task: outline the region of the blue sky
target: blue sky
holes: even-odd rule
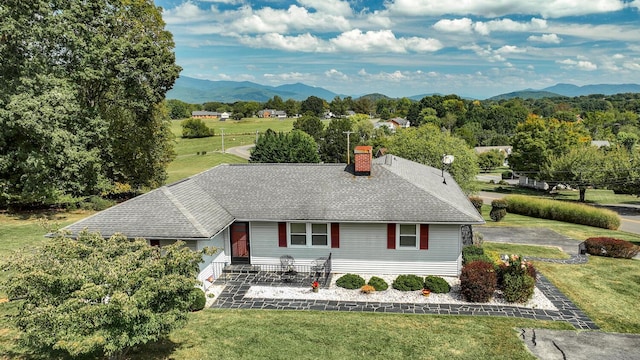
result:
[[[167,30],[173,32],[177,62],[183,69],[181,75],[211,80],[249,81],[274,86],[299,82],[328,89],[336,93],[354,96],[377,92],[396,97],[433,93],[454,94],[482,99],[503,93],[529,88],[539,89],[561,83],[580,85],[607,83],[640,83],[640,0],[388,0],[384,1],[342,0],[282,0],[260,1],[232,0],[154,0],[162,8]]]

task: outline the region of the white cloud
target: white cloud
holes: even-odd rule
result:
[[[286,36],[274,33],[260,35],[255,37],[245,36],[240,37],[239,41],[244,44],[256,48],[271,48],[289,51],[310,52],[314,52],[327,51],[326,43],[308,33],[295,36]]]
[[[509,32],[523,32],[543,29],[547,27],[547,22],[543,19],[533,18],[528,22],[520,22],[509,19],[492,20],[487,22],[473,22],[470,18],[466,18],[452,19],[454,20],[446,19],[440,20],[433,25],[434,29],[441,32],[454,33],[461,33],[466,34],[474,32],[483,35],[488,35],[492,32],[496,31]]]
[[[640,9],[640,0],[635,0],[628,4],[629,7],[634,7],[638,9],[639,11]]]
[[[314,77],[309,74],[305,74],[298,72],[290,72],[288,73],[282,73],[278,74],[266,73],[262,76],[267,79],[271,81],[278,81],[289,82],[293,81],[297,82],[302,81],[308,81]]]
[[[539,36],[533,35],[529,36],[527,40],[529,41],[553,44],[559,44],[562,40],[561,38],[556,35],[558,34],[543,34]]]
[[[615,54],[611,57],[614,59],[622,59],[626,57],[622,54],[616,53],[618,54]]]
[[[347,75],[335,69],[330,69],[324,73],[326,77],[334,79],[343,80],[348,80],[349,78]]]
[[[318,31],[344,31],[351,28],[349,21],[343,16],[319,13],[310,13],[306,8],[292,5],[288,9],[284,10],[266,7],[258,10],[253,10],[249,6],[245,6],[238,12],[237,17],[228,27],[238,33],[268,33],[272,32],[283,33],[288,33],[292,31],[317,30]]]
[[[461,50],[471,50],[476,53],[479,57],[485,58],[488,62],[502,62],[507,60],[500,54],[496,51],[492,49],[490,45],[488,45],[485,47],[475,44],[471,45],[465,46],[460,47]]]
[[[565,60],[561,60],[555,61],[560,64],[565,65],[570,68],[576,68],[580,70],[589,71],[593,71],[598,69],[597,65],[587,60],[583,60],[563,59]]]
[[[351,16],[353,12],[348,2],[339,0],[298,0],[298,3],[306,7],[310,7],[316,9],[320,13],[333,15],[337,15],[347,17]]]
[[[541,0],[533,1],[511,0],[503,0],[499,1],[493,0],[457,1],[427,0],[418,1],[412,0],[396,0],[387,2],[388,11],[395,14],[411,16],[440,16],[448,14],[459,15],[473,15],[485,17],[497,17],[516,14],[538,14],[545,18],[554,18],[611,12],[621,10],[625,7],[624,0],[577,1],[573,0]],[[637,4],[638,0],[635,0],[633,4]]]
[[[460,19],[452,19],[454,20],[444,19],[440,20],[432,26],[434,29],[441,32],[464,33],[472,33],[472,20],[468,18],[462,18]]]
[[[505,54],[524,53],[528,51],[524,48],[520,48],[516,46],[510,45],[506,45],[494,51],[496,52],[494,53],[501,54]]]
[[[212,7],[209,11],[201,9],[191,1],[188,1],[172,9],[163,10],[163,20],[168,24],[186,24],[195,23],[209,19],[213,13],[217,13],[216,7]]]
[[[635,71],[640,71],[640,62],[626,62],[623,64],[624,68]]]
[[[405,53],[409,51],[418,52],[432,52],[440,49],[444,46],[438,40],[429,38],[429,39],[415,37],[407,38],[397,38],[391,30],[370,31],[364,32],[358,29],[345,32],[334,38],[328,41],[334,46],[337,51],[346,52],[371,53],[371,52],[390,53]]]

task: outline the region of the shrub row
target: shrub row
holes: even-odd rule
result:
[[[617,213],[609,210],[596,208],[588,205],[571,203],[554,200],[543,199],[526,196],[510,195],[505,198],[508,205],[507,212],[534,217],[573,223],[615,230],[620,226],[620,219]]]
[[[416,275],[399,275],[394,281],[392,285],[395,289],[403,291],[411,291],[420,290],[424,288],[431,290],[434,293],[448,293],[450,290],[450,286],[446,280],[437,276],[427,276],[425,279]],[[348,289],[362,289],[365,284],[365,280],[360,276],[356,274],[345,274],[336,281],[337,286]],[[388,285],[385,280],[379,277],[373,276],[368,281],[367,286],[371,286],[376,291],[383,291],[388,289]]]
[[[467,246],[462,249],[462,264],[464,265],[471,262],[476,261],[483,261],[487,262],[492,263],[491,259],[486,255],[484,254],[484,250],[482,247],[473,245],[474,246]]]
[[[361,289],[365,284],[365,280],[360,275],[348,273],[339,278],[336,282],[337,286],[348,289]],[[372,276],[367,284],[375,289],[375,291],[383,291],[388,289],[388,285],[384,279],[374,276]]]
[[[595,237],[591,238],[588,238],[585,242],[587,252],[592,255],[609,257],[630,259],[637,255],[640,251],[640,246],[637,246],[627,241],[615,238],[601,237]]]

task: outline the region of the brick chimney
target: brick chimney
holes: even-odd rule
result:
[[[372,146],[356,146],[354,150],[355,174],[358,175],[370,175],[371,170],[372,156]]]

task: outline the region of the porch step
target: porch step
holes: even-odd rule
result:
[[[261,270],[260,267],[246,264],[242,264],[238,265],[229,265],[223,268],[222,273],[232,274],[258,273]]]

